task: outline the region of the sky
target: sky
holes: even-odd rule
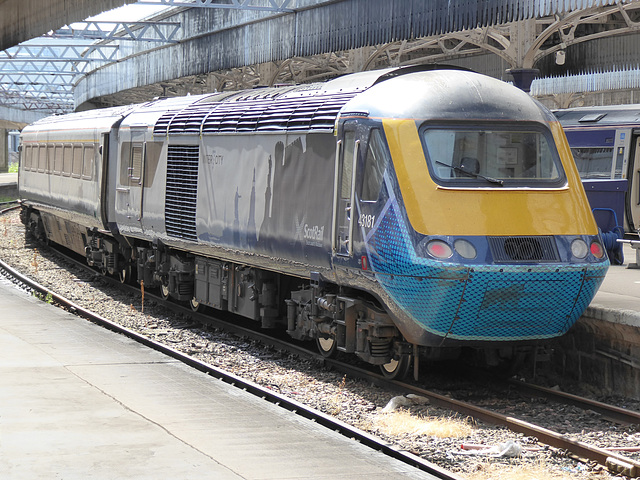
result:
[[[130,4],[100,14],[86,19],[92,21],[96,20],[111,21],[131,21],[140,20],[144,18],[157,13],[168,8],[169,7],[154,5]]]

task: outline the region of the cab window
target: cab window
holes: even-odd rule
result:
[[[456,126],[449,128],[424,128],[421,133],[430,172],[436,182],[443,185],[469,187],[506,186],[555,187],[565,185],[565,176],[551,134],[535,127],[529,128],[510,128],[490,126],[470,128]]]

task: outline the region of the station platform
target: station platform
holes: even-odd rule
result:
[[[3,197],[17,196],[18,191],[17,188],[18,173],[0,173],[0,198]]]
[[[625,261],[623,265],[611,265],[600,288],[587,311],[587,315],[595,315],[599,318],[610,321],[630,323],[640,326],[640,269],[628,268],[630,264],[634,264],[636,260],[636,252],[627,244],[623,244],[623,249]]]
[[[0,279],[0,476],[4,479],[40,478],[87,479],[254,479],[331,479],[370,480],[396,478],[427,479],[435,478],[318,425],[130,340],[23,293],[6,280]]]

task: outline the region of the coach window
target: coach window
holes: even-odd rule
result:
[[[82,173],[83,153],[83,149],[82,145],[74,145],[73,150],[72,170],[71,171],[73,177],[80,178]]]
[[[31,166],[31,162],[32,148],[31,146],[25,146],[22,151],[21,158],[22,156],[22,166],[23,170],[30,170]]]
[[[613,147],[576,147],[571,149],[573,156],[581,178],[584,179],[611,178],[611,173],[613,153]]]
[[[47,145],[43,144],[39,146],[38,163],[37,171],[43,173],[46,171],[47,163]]]
[[[364,174],[361,192],[361,201],[377,201],[379,196],[385,170],[387,163],[387,158],[385,144],[379,129],[375,128],[371,130],[365,162]]]
[[[120,179],[119,183],[124,186],[129,185],[129,172],[131,149],[131,142],[123,142],[121,148],[121,152]]]
[[[149,187],[152,185],[159,162],[160,154],[163,146],[163,142],[146,142],[144,146],[144,187]]]
[[[83,165],[82,178],[87,180],[91,180],[93,171],[94,163],[95,149],[93,145],[88,145],[84,147],[83,161]]]
[[[53,171],[54,174],[59,175],[62,173],[63,165],[63,146],[58,144],[55,147]]]
[[[46,173],[50,174],[53,172],[54,166],[55,144],[51,144],[47,146],[47,158]]]
[[[73,159],[73,147],[70,145],[65,145],[63,153],[63,176],[69,176],[71,175]]]

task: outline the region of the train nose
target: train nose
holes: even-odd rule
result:
[[[415,276],[380,275],[380,282],[399,307],[419,326],[438,338],[470,342],[501,341],[517,341],[553,338],[567,332],[590,303],[606,274],[607,264],[599,264],[590,267],[578,266],[537,265],[497,266],[488,265],[468,267],[447,264],[426,266]]]
[[[581,315],[591,301],[605,276],[610,262],[600,260],[594,255],[592,261],[571,262],[571,241],[577,237],[568,237],[558,244],[553,236],[485,237],[475,240],[474,253],[479,249],[481,254],[471,260],[464,258],[455,246],[457,240],[446,236],[453,248],[446,246],[442,240],[431,240],[427,237],[414,248],[409,231],[394,212],[388,212],[387,217],[370,239],[370,268],[377,273],[377,280],[404,318],[399,320],[412,324],[400,331],[410,331],[415,327],[430,332],[434,345],[444,345],[443,340],[473,342],[502,341],[521,341],[551,338],[564,334]],[[584,239],[596,242],[598,237],[585,236]],[[464,252],[470,252],[469,248],[460,248]]]

